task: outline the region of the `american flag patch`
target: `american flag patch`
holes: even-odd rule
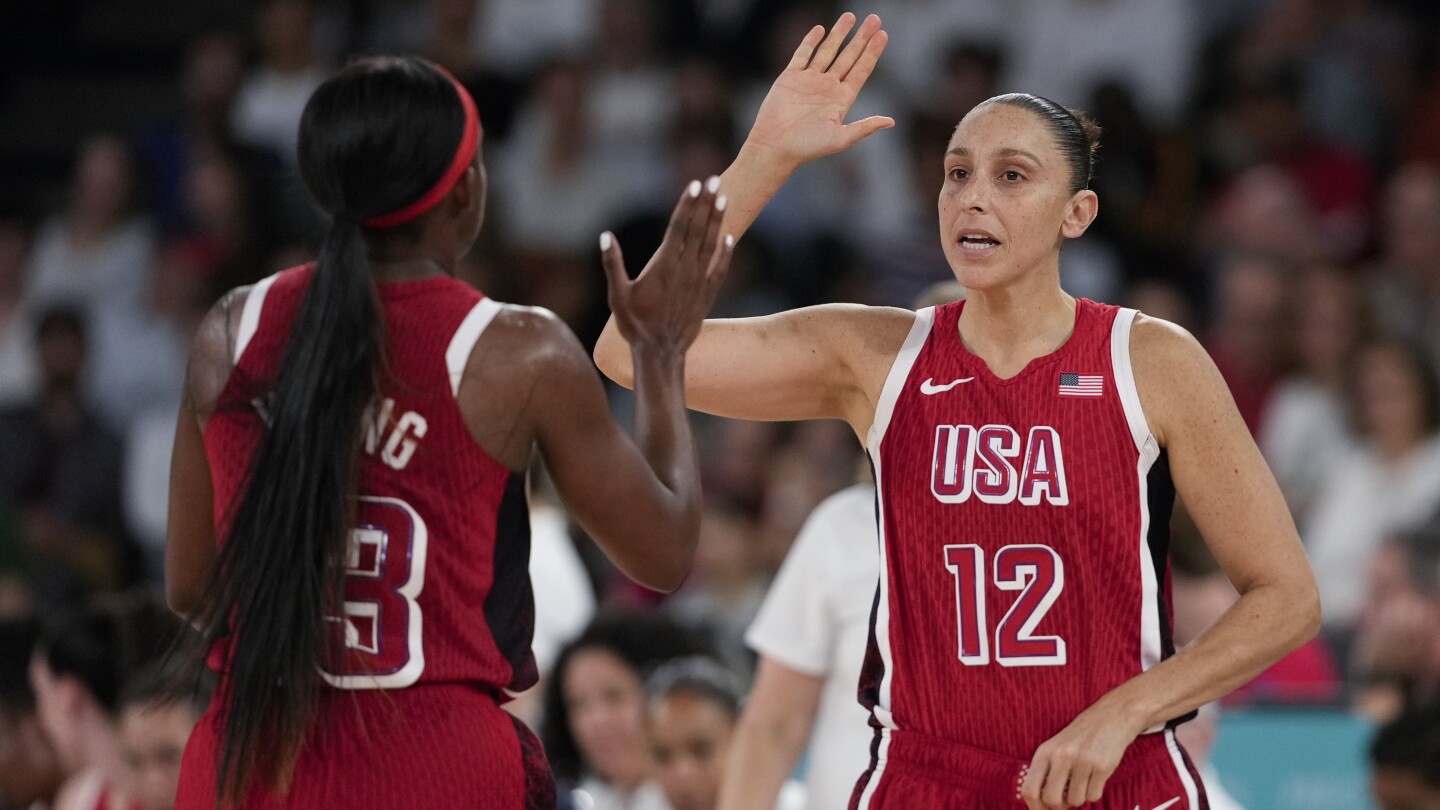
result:
[[[1085,397],[1098,397],[1103,395],[1103,375],[1084,375],[1073,373],[1060,373],[1058,392],[1060,396]]]

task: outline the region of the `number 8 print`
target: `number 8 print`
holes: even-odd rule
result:
[[[323,679],[332,687],[348,689],[404,688],[417,682],[425,666],[422,641],[423,618],[417,598],[423,590],[429,533],[423,520],[409,504],[396,498],[361,496],[356,527],[351,530],[346,565],[343,616],[328,616],[330,656],[320,671]]]
[[[1022,592],[995,629],[995,661],[1003,666],[1057,666],[1066,664],[1066,644],[1059,636],[1036,636],[1035,630],[1061,594],[1064,583],[1063,561],[1053,549],[1041,544],[1005,545],[994,556],[994,584],[1001,590]],[[959,659],[965,665],[988,665],[991,661],[986,615],[984,550],[977,544],[944,546],[946,567],[955,578]]]

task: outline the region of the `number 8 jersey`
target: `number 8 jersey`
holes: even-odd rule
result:
[[[1057,351],[1034,360],[1011,379],[1000,379],[961,343],[957,323],[964,301],[920,311],[885,383],[868,443],[878,489],[882,568],[860,693],[884,746],[888,729],[914,732],[1027,761],[1038,747],[1109,690],[1173,654],[1167,583],[1168,526],[1174,495],[1165,456],[1146,426],[1130,365],[1129,334],[1136,312],[1079,299],[1073,333]]]
[[[476,684],[500,698],[502,690],[521,691],[538,679],[531,649],[533,602],[528,568],[530,538],[524,474],[507,469],[476,445],[457,405],[455,394],[472,349],[500,306],[462,282],[445,276],[378,286],[378,292],[387,328],[387,373],[378,402],[369,409],[361,435],[361,495],[348,552],[345,599],[339,615],[327,616],[331,642],[321,675],[330,686],[349,689],[402,688],[423,682]],[[203,435],[214,478],[217,537],[225,537],[224,516],[238,497],[267,411],[266,397],[313,269],[311,264],[279,273],[256,284],[246,299],[233,349],[234,371]],[[212,666],[223,662],[223,652],[212,655]]]

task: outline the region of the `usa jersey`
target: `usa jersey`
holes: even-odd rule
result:
[[[380,394],[364,418],[357,521],[350,534],[343,609],[328,618],[331,653],[320,668],[327,684],[344,689],[397,689],[421,683],[469,683],[499,695],[502,690],[520,691],[534,684],[538,676],[530,648],[533,625],[533,602],[528,569],[530,538],[524,474],[511,471],[476,445],[455,400],[471,350],[501,307],[462,282],[443,276],[377,286],[386,327],[387,367]],[[234,372],[203,434],[214,481],[217,537],[224,539],[226,516],[238,501],[265,416],[266,398],[314,267],[308,265],[279,273],[256,284],[245,302],[234,346]]]
[[[1035,750],[1104,694],[1172,654],[1167,561],[1168,526],[1174,495],[1165,454],[1147,428],[1130,363],[1130,331],[1136,312],[1080,299],[1072,336],[1052,354],[1035,359],[1011,379],[1000,379],[960,341],[958,322],[964,301],[921,310],[888,375],[868,441],[879,497],[882,567],[860,695],[878,729],[876,760],[883,763],[888,732],[898,729],[1028,762]]]

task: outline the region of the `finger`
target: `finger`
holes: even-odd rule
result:
[[[699,180],[692,180],[682,192],[681,197],[674,208],[662,242],[662,249],[669,248],[678,252],[683,248],[685,230],[688,226],[688,222],[702,188]]]
[[[630,283],[624,264],[622,255],[618,242],[610,231],[606,231],[600,235],[600,244],[602,256],[602,264],[606,273],[609,298],[612,311],[616,309],[617,297],[623,295]]]
[[[1092,773],[1088,781],[1088,785],[1086,793],[1086,801],[1093,802],[1099,801],[1103,796],[1103,791],[1109,777],[1110,773]]]
[[[854,14],[846,11],[838,20],[816,50],[814,57],[809,64],[809,68],[815,68],[822,72],[826,71],[833,62],[843,42],[854,26],[856,20]]]
[[[1060,810],[1066,806],[1065,793],[1067,785],[1071,777],[1072,767],[1068,762],[1061,760],[1052,764],[1047,774],[1044,786],[1041,792],[1041,803],[1048,810]]]
[[[895,126],[895,120],[887,116],[872,116],[846,125],[842,129],[842,134],[844,139],[842,149],[847,149],[862,140],[879,131]]]
[[[888,32],[880,30],[870,37],[863,51],[851,67],[844,73],[840,75],[841,80],[847,84],[854,86],[857,93],[864,85],[872,73],[879,59],[883,53],[888,43]]]
[[[795,69],[802,70],[806,68],[810,62],[816,48],[824,36],[825,30],[823,26],[817,24],[807,34],[801,42],[786,68],[788,70]]]
[[[1046,810],[1041,797],[1045,781],[1049,768],[1048,757],[1038,751],[1027,771],[1021,787],[1021,796],[1027,806],[1028,810]]]
[[[700,263],[708,260],[708,254],[702,252],[702,243],[708,222],[712,214],[720,179],[714,175],[707,179],[695,201],[686,221],[683,242],[679,256],[682,262],[693,262]]]
[[[712,263],[720,238],[727,198],[717,190],[717,195],[714,200],[699,247],[697,266],[702,277]],[[716,185],[718,190],[718,177]]]
[[[842,81],[848,73],[867,49],[869,42],[880,29],[881,21],[877,15],[872,14],[867,16],[856,31],[855,35],[841,51],[827,71],[832,73]]]
[[[1070,774],[1068,788],[1065,795],[1066,802],[1065,807],[1077,807],[1085,803],[1090,781],[1090,773],[1077,766]]]
[[[714,260],[708,272],[706,280],[706,289],[707,303],[713,303],[714,299],[728,274],[729,269],[734,252],[735,242],[733,235],[726,234],[716,252]]]

